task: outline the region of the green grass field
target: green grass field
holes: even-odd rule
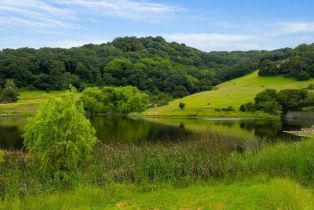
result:
[[[231,184],[221,183],[205,183],[193,185],[185,188],[177,188],[169,186],[157,187],[152,186],[142,187],[131,185],[119,185],[117,184],[103,188],[93,187],[80,188],[74,191],[45,194],[34,196],[27,196],[22,199],[8,199],[0,204],[0,209],[25,209],[50,210],[93,209],[218,209],[290,209],[299,210],[314,209],[314,193],[290,180],[282,179],[272,179],[260,178],[260,180],[235,182]]]
[[[50,91],[49,93],[44,91],[40,91],[36,90],[37,91],[32,91],[20,90],[19,93],[18,101],[16,103],[0,104],[0,114],[1,116],[22,115],[29,115],[33,114],[37,111],[40,104],[48,95],[51,96],[57,96],[62,92],[60,91]]]
[[[300,89],[306,87],[310,84],[314,83],[314,79],[302,82],[280,76],[272,77],[259,77],[256,71],[243,77],[232,80],[218,85],[215,90],[207,91],[191,95],[184,98],[172,101],[169,105],[150,109],[144,112],[143,115],[158,116],[195,116],[218,117],[257,117],[268,118],[273,117],[263,113],[245,113],[238,111],[240,106],[245,103],[254,101],[256,94],[268,88],[276,89],[278,90],[292,88]],[[226,108],[231,105],[235,110],[230,112],[220,111],[214,111],[218,109]],[[179,107],[180,102],[186,103],[186,106],[182,111]]]

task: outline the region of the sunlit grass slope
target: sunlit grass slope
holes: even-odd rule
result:
[[[21,90],[23,91],[19,91],[19,99],[16,103],[0,104],[0,114],[1,116],[12,115],[27,115],[32,114],[36,112],[41,102],[48,96],[57,96],[62,92],[60,91],[51,91],[48,93],[44,91],[29,91]]]
[[[166,187],[154,189],[132,186],[134,185],[117,185],[105,187],[104,189],[93,187],[84,188],[73,191],[62,193],[55,193],[43,195],[31,196],[27,196],[20,200],[10,199],[0,203],[0,209],[42,209],[46,210],[63,209],[69,210],[74,209],[218,209],[292,209],[297,210],[314,209],[314,194],[303,187],[293,182],[283,179],[270,179],[272,180],[248,181],[244,181],[231,184],[205,184],[192,186],[185,188],[180,188]]]
[[[199,93],[180,99],[172,101],[169,105],[147,110],[143,115],[170,116],[197,116],[220,117],[271,117],[261,113],[243,113],[239,111],[239,108],[242,104],[253,101],[256,94],[268,88],[276,89],[278,90],[290,88],[303,88],[314,82],[314,79],[302,82],[280,76],[272,77],[259,77],[256,71],[243,77],[232,80],[218,85],[216,89]],[[231,112],[219,111],[214,110],[216,109],[228,108],[226,107],[231,106],[236,110]],[[182,111],[179,107],[180,101],[186,104],[185,108]]]

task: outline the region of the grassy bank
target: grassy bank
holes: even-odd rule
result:
[[[39,106],[44,99],[49,95],[50,96],[57,96],[62,92],[60,91],[52,91],[48,92],[35,90],[33,91],[20,90],[19,93],[18,101],[16,103],[0,104],[0,116],[12,116],[27,115],[31,115],[35,113],[38,110]]]
[[[145,188],[132,185],[113,185],[102,188],[96,187],[82,187],[71,191],[59,193],[43,194],[36,196],[27,196],[22,199],[7,199],[0,204],[0,209],[43,209],[48,210],[67,209],[291,209],[298,210],[313,209],[314,203],[314,194],[296,183],[285,179],[270,179],[260,178],[253,180],[249,180],[228,184],[220,182],[204,183],[200,183],[184,188],[177,188],[167,185],[161,187],[147,186]]]
[[[274,118],[274,117],[264,113],[248,113],[240,112],[239,108],[242,104],[253,101],[256,94],[268,88],[279,90],[283,89],[292,88],[300,89],[314,83],[314,79],[300,82],[293,79],[279,76],[271,77],[259,77],[256,71],[243,77],[232,80],[218,85],[215,90],[207,91],[191,95],[184,98],[172,101],[169,105],[156,108],[150,109],[143,113],[143,115],[156,116],[197,116],[220,117],[249,117]],[[186,104],[185,108],[182,111],[179,107],[180,101]],[[228,108],[228,106],[232,106],[235,111],[223,111],[223,109]]]
[[[82,174],[73,178],[71,185],[75,186],[82,182],[88,185],[106,186],[111,183],[136,183],[140,185],[147,183],[155,184],[170,183],[176,186],[182,186],[200,180],[208,181],[214,179],[219,180],[223,179],[234,180],[249,178],[258,175],[266,175],[272,177],[285,177],[295,180],[301,184],[308,185],[314,185],[314,140],[307,140],[295,143],[277,143],[273,146],[271,141],[263,141],[255,139],[239,139],[218,134],[209,134],[211,135],[200,136],[196,139],[188,139],[173,143],[166,143],[129,145],[125,144],[111,145],[100,144],[95,148],[94,160],[86,165]],[[62,189],[62,183],[57,183],[37,172],[36,167],[24,152],[6,152],[5,162],[1,168],[0,182],[1,188],[0,194],[14,197],[31,193],[40,193],[46,191],[53,191]]]

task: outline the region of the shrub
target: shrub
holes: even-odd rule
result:
[[[296,78],[298,81],[302,81],[309,80],[310,79],[310,75],[306,72],[304,71],[302,71],[296,74]]]
[[[40,171],[44,172],[44,174],[50,174],[54,177],[65,181],[69,176],[77,173],[85,161],[89,158],[94,146],[96,142],[95,131],[92,127],[89,121],[85,118],[82,103],[77,101],[73,91],[68,91],[59,98],[61,99],[51,98],[47,99],[41,106],[40,109],[35,117],[29,121],[25,128],[24,143],[29,154],[35,158],[38,162]]]
[[[182,110],[185,108],[186,104],[182,102],[179,103],[179,108]]]
[[[1,149],[0,152],[0,164],[4,162],[4,153]]]
[[[241,105],[239,110],[242,112],[254,112],[255,111],[255,107],[253,103],[251,102]]]
[[[231,106],[226,107],[228,108],[223,108],[220,110],[224,111],[228,111],[226,112],[233,111],[234,111],[234,108]]]
[[[307,88],[309,90],[314,90],[314,84],[309,84]]]
[[[83,102],[85,110],[86,110],[93,114],[102,113],[110,113],[127,114],[133,112],[140,112],[145,110],[148,105],[148,95],[139,91],[136,87],[128,86],[124,87],[106,87],[100,88],[96,87],[92,88],[88,88],[83,91],[81,98]]]
[[[7,80],[5,84],[4,88],[1,92],[0,97],[0,101],[4,103],[9,103],[18,101],[17,100],[18,94],[18,90],[13,80]]]
[[[282,112],[282,108],[280,104],[278,102],[274,101],[267,101],[263,103],[260,106],[260,111],[261,111],[274,115],[280,115]]]

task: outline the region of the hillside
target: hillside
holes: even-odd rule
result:
[[[7,79],[13,79],[16,85],[20,88],[47,90],[57,90],[66,89],[70,83],[81,90],[87,86],[121,86],[132,85],[152,95],[163,95],[163,98],[175,98],[189,95],[198,92],[211,89],[211,87],[224,81],[244,75],[251,72],[256,69],[260,59],[266,55],[266,51],[228,52],[213,52],[207,53],[178,43],[165,41],[162,37],[147,37],[143,38],[129,37],[117,38],[111,42],[97,45],[91,44],[86,45],[69,49],[57,48],[46,48],[34,49],[30,48],[10,49],[4,49],[0,51],[0,84],[2,87]]]
[[[218,117],[271,117],[261,113],[244,113],[239,111],[240,105],[254,100],[256,94],[268,88],[276,89],[278,90],[290,88],[297,88],[297,89],[306,87],[310,84],[314,83],[314,78],[306,81],[296,81],[295,79],[287,78],[281,76],[267,77],[260,77],[256,71],[248,75],[220,84],[213,90],[199,93],[180,99],[172,101],[169,105],[150,109],[143,113],[144,115],[157,116],[195,116]],[[224,111],[218,111],[216,110],[226,108],[231,105],[235,110],[230,112]],[[185,108],[182,111],[179,107],[180,101],[186,104]]]
[[[48,93],[49,92],[42,91],[36,90],[38,91],[28,91],[23,90],[19,91],[19,100],[15,103],[10,103],[0,104],[0,116],[12,116],[27,115],[31,115],[37,112],[39,106],[42,102],[44,100],[49,96],[57,96],[61,94],[63,92],[59,91],[52,91]]]

